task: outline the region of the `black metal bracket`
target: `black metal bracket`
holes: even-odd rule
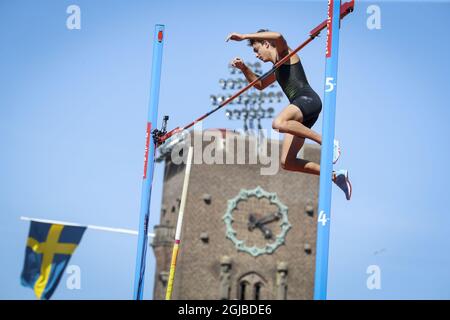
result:
[[[169,118],[167,115],[163,117],[163,121],[161,129],[162,130],[156,129],[155,128],[152,132],[153,141],[154,141],[157,146],[161,145],[162,143],[161,139],[167,132],[166,127],[167,129],[167,122]]]

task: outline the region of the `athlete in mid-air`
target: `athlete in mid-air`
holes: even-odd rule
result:
[[[298,55],[294,54],[272,74],[263,80],[256,83],[254,87],[261,90],[277,81],[291,103],[281,111],[274,120],[272,124],[273,129],[285,135],[283,142],[281,158],[281,165],[285,170],[296,171],[320,175],[320,165],[311,161],[297,158],[297,154],[302,147],[306,138],[322,144],[322,136],[311,129],[317,120],[322,108],[321,99],[308,83],[302,64]],[[255,33],[248,34],[230,33],[226,41],[232,40],[237,41],[248,40],[249,46],[251,46],[257,58],[264,62],[271,62],[275,64],[293,50],[288,46],[283,36],[279,33],[262,29]],[[347,170],[333,171],[332,178],[333,182],[344,191],[347,201],[351,198],[352,189],[349,179]],[[249,83],[258,78],[245,64],[241,58],[236,58],[231,61],[232,66],[241,70]],[[337,161],[340,155],[339,142],[334,140],[333,165]]]

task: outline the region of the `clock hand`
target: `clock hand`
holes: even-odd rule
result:
[[[250,212],[248,226],[248,230],[251,231],[257,227],[257,220],[255,216],[251,213]]]
[[[267,215],[264,217],[256,221],[256,224],[266,224],[280,219],[279,213],[277,212],[278,213],[274,213]]]
[[[258,225],[258,228],[263,232],[265,239],[271,239],[272,237],[272,231],[268,228],[263,225]]]
[[[256,217],[253,213],[249,214],[248,230],[251,231],[258,227],[259,228],[264,232],[261,228],[263,225],[280,219],[280,216],[278,212],[277,213],[273,213],[266,216],[262,218],[258,219]],[[264,229],[268,230],[267,228]],[[268,232],[264,233],[267,234],[267,233]]]
[[[272,237],[272,231],[263,224],[270,222],[274,220],[278,220],[279,218],[273,214],[271,215],[258,220],[256,219],[255,215],[251,214],[249,216],[248,228],[250,232],[256,228],[259,228],[263,234],[266,240],[267,239],[271,239]],[[260,221],[264,220],[262,223]]]
[[[266,224],[280,219],[280,215],[278,211],[277,213],[274,213],[267,215],[264,217],[256,221],[256,227],[258,227],[263,233],[265,238],[267,239],[271,239],[272,237],[272,231],[264,225]]]

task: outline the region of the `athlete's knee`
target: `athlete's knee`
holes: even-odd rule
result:
[[[282,132],[286,130],[287,125],[287,121],[284,121],[286,120],[275,118],[272,123],[272,127],[274,130]]]

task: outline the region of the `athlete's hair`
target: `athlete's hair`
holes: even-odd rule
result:
[[[275,43],[275,41],[271,40],[261,40],[249,39],[248,42],[248,46],[253,46],[254,43],[264,43],[262,42],[266,41],[271,45],[274,47],[276,46]],[[271,30],[265,29],[259,29],[256,33],[268,32]]]

